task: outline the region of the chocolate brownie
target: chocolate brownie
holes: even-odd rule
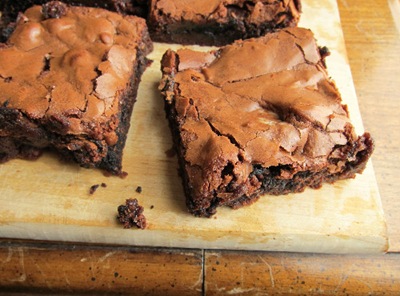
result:
[[[261,36],[268,32],[281,28],[296,26],[299,20],[301,9],[300,0],[280,0],[274,1],[248,0],[195,0],[191,1],[181,0],[152,0],[150,6],[150,10],[148,18],[148,25],[153,41],[186,44],[215,45],[224,45],[232,42],[235,40]]]
[[[148,9],[147,0],[64,0],[63,3],[78,6],[82,6],[102,8],[124,14],[136,15],[137,16],[146,17]],[[24,11],[34,5],[41,5],[46,4],[50,0],[0,0],[0,12],[3,16],[0,19],[0,30],[3,32],[0,36],[0,41],[5,41],[12,31],[14,27],[14,23],[19,13]]]
[[[170,50],[165,53],[162,60],[162,78],[160,88],[165,100],[165,107],[177,151],[189,211],[195,215],[208,217],[215,214],[217,206],[228,206],[236,208],[253,203],[263,194],[277,195],[303,191],[306,187],[319,188],[325,182],[331,183],[337,180],[351,178],[362,172],[373,150],[373,140],[367,132],[358,137],[350,121],[348,111],[334,82],[329,78],[324,60],[327,51],[318,47],[311,31],[303,28],[288,28],[261,37],[237,42],[210,52],[200,52],[184,49],[175,52]]]
[[[121,174],[122,153],[130,123],[131,114],[141,76],[148,63],[145,55],[153,49],[145,21],[141,18],[133,16],[125,16],[98,8],[78,7],[68,6],[58,1],[41,6],[34,6],[19,16],[15,31],[5,44],[0,44],[0,163],[12,158],[36,158],[42,149],[49,147],[85,167],[98,167],[115,174]]]

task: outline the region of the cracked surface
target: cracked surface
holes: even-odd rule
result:
[[[52,134],[46,137],[50,146],[57,146],[61,143],[54,143],[59,136],[77,137],[72,142],[67,144],[67,150],[77,150],[84,146],[88,147],[89,161],[98,162],[107,156],[107,146],[115,146],[126,131],[120,130],[122,107],[132,108],[135,94],[131,89],[136,87],[134,81],[140,79],[140,67],[144,68],[144,57],[151,49],[151,44],[144,19],[134,17],[125,17],[102,9],[68,6],[60,2],[54,1],[43,6],[34,6],[19,16],[16,29],[7,42],[0,47],[0,105],[19,112],[21,120],[31,121],[36,127]],[[13,137],[14,130],[1,126],[1,136]],[[34,144],[34,140],[27,132],[28,144]],[[64,142],[70,141],[63,139],[57,141]]]
[[[300,15],[301,7],[300,0],[281,0],[277,1],[243,0],[197,0],[193,1],[179,0],[175,1],[165,0],[153,0],[151,3],[150,12],[148,20],[150,29],[152,36],[155,41],[169,42],[185,44],[222,45],[235,41],[234,40],[260,36],[277,28],[289,27],[297,25]]]
[[[260,38],[237,42],[210,53],[201,53],[184,50],[175,52],[169,51],[164,55],[162,66],[163,78],[160,87],[165,96],[167,112],[176,142],[185,179],[189,210],[196,215],[209,216],[215,213],[215,208],[221,204],[236,207],[253,202],[263,192],[278,194],[303,191],[306,186],[317,188],[325,181],[332,182],[337,179],[354,177],[355,173],[362,171],[373,148],[373,143],[368,134],[359,137],[355,134],[347,113],[347,108],[341,104],[341,97],[333,82],[328,77],[322,56],[311,31],[300,28],[290,28]]]

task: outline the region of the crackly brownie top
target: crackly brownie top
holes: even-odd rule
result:
[[[256,164],[266,167],[282,165],[288,165],[291,169],[282,172],[284,178],[289,178],[299,170],[315,170],[326,167],[333,173],[343,165],[339,162],[331,166],[327,158],[347,158],[342,155],[335,155],[334,149],[356,138],[348,117],[347,108],[341,104],[341,99],[333,82],[328,78],[322,57],[310,30],[299,28],[289,28],[260,38],[237,42],[212,52],[197,52],[185,49],[174,52],[170,51],[165,54],[162,63],[164,77],[160,86],[168,101],[174,104],[181,133],[185,159],[190,169],[189,174],[195,188],[207,191],[223,184],[228,184],[230,180],[224,180],[224,169],[231,166],[238,183],[247,178]]]
[[[280,18],[284,17],[282,14],[290,11],[295,19],[298,19],[301,8],[300,1],[284,0],[277,1],[275,0],[269,0],[265,1],[255,0],[250,1],[242,0],[196,0],[192,1],[182,0],[152,0],[152,11],[157,11],[159,17],[167,16],[168,19],[176,21],[182,21],[205,22],[212,20],[218,22],[225,22],[230,19],[247,19],[249,23],[258,24],[268,21],[274,21],[279,22]]]
[[[95,122],[104,122],[118,112],[120,94],[126,89],[133,71],[133,63],[136,58],[137,50],[146,50],[142,40],[146,26],[144,20],[136,17],[126,17],[101,9],[69,6],[57,1],[41,6],[34,6],[19,17],[16,29],[5,45],[0,43],[0,105],[19,110],[28,117],[38,121],[51,117],[61,122],[63,127],[67,127],[70,134],[82,134],[93,131]],[[112,145],[116,140],[116,135],[112,131],[106,138]]]

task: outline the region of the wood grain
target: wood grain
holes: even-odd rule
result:
[[[399,11],[395,8],[396,4],[391,4],[395,7],[391,10],[388,4],[392,2],[400,5],[398,0],[381,1],[364,1],[360,0],[348,1],[342,0],[338,2],[340,10],[342,27],[344,32],[346,47],[365,128],[373,135],[377,147],[372,158],[386,216],[390,241],[390,251],[400,252],[400,222],[398,218],[400,214],[400,184],[399,179],[400,161],[400,117],[398,113],[400,106],[399,96],[400,92],[400,32],[394,20],[400,21]]]
[[[199,250],[136,249],[125,247],[104,247],[48,243],[25,243],[21,245],[16,242],[2,242],[0,246],[0,292],[21,292],[28,291],[37,293],[88,294],[96,295],[107,290],[113,294],[126,295],[201,295],[203,279],[202,259],[203,253]]]
[[[326,295],[394,295],[400,291],[400,262],[397,255],[373,256],[350,256],[285,253],[269,253],[263,252],[241,253],[225,251],[217,252],[206,252],[205,261],[205,275],[206,279],[205,290],[206,295],[234,294],[243,295],[313,295],[317,294]]]
[[[35,293],[54,295],[58,294],[67,295],[75,294],[96,295],[112,294],[133,295],[278,295],[308,295],[312,294],[335,295],[396,295],[400,289],[400,262],[398,253],[375,255],[338,255],[272,252],[214,251],[167,249],[117,247],[113,246],[54,243],[31,241],[0,241],[0,294],[26,293],[28,295]]]

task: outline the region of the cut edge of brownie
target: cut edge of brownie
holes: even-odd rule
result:
[[[179,72],[178,67],[180,62],[178,54],[174,51],[168,50],[163,57],[161,65],[163,76],[160,86],[160,90],[164,97],[164,106],[172,136],[179,164],[179,169],[186,198],[186,204],[189,212],[195,216],[204,217],[210,217],[216,213],[216,209],[221,206],[228,206],[235,209],[251,204],[258,200],[263,194],[277,195],[302,192],[308,187],[316,189],[320,188],[324,183],[333,183],[338,180],[354,178],[356,174],[362,173],[374,149],[374,142],[371,136],[368,132],[351,140],[352,128],[346,130],[345,132],[350,140],[344,145],[336,150],[336,154],[340,154],[340,157],[331,157],[330,161],[332,165],[336,165],[336,162],[345,161],[345,164],[340,171],[332,173],[326,168],[319,171],[313,171],[307,170],[294,173],[291,179],[280,178],[281,171],[292,171],[291,167],[287,165],[282,165],[267,167],[258,164],[254,164],[248,178],[260,183],[261,185],[256,191],[251,194],[246,194],[246,188],[234,188],[237,197],[231,200],[221,200],[214,191],[214,198],[205,201],[199,200],[192,200],[193,190],[187,171],[186,167],[191,166],[185,158],[186,149],[182,142],[182,137],[180,128],[181,122],[177,121],[177,111],[175,107],[175,102],[174,95],[180,95],[175,93],[175,85],[174,76]],[[327,47],[319,48],[319,53],[321,58],[319,62],[325,69],[325,58],[327,55]],[[233,165],[228,163],[222,172],[228,175],[233,169]],[[213,52],[218,55],[219,50]],[[346,106],[342,105],[346,111],[347,112]],[[334,81],[328,80],[334,85]]]
[[[128,91],[123,94],[121,98],[122,104],[120,104],[120,122],[116,131],[118,136],[118,140],[116,144],[108,150],[107,156],[102,161],[99,165],[99,167],[118,175],[122,173],[122,158],[123,152],[130,127],[130,123],[132,118],[133,107],[137,100],[137,93],[141,81],[142,75],[151,62],[145,55],[150,51],[140,51],[138,50],[135,62],[133,75],[130,80],[130,87]],[[151,40],[147,36],[145,48],[152,49]]]

